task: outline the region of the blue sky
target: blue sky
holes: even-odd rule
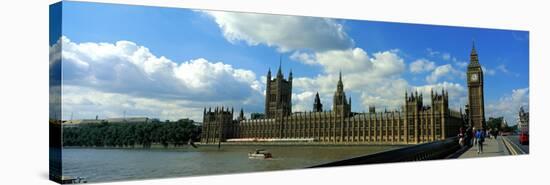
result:
[[[353,111],[361,112],[372,106],[382,109],[400,109],[405,91],[418,90],[427,94],[431,88],[439,92],[443,88],[449,91],[451,98],[451,107],[456,110],[465,104],[467,94],[465,72],[473,40],[485,73],[485,92],[486,116],[505,116],[512,125],[518,106],[528,106],[529,94],[529,36],[527,31],[518,31],[349,20],[192,10],[187,9],[72,2],[63,2],[63,39],[50,39],[50,51],[57,44],[62,43],[64,74],[64,119],[72,113],[75,119],[85,118],[122,116],[125,110],[129,116],[145,116],[166,119],[175,119],[187,117],[200,121],[203,107],[221,105],[244,108],[246,112],[263,112],[263,92],[265,88],[265,77],[268,67],[275,73],[281,56],[285,78],[291,68],[294,74],[293,99],[293,110],[298,111],[311,110],[315,92],[320,92],[325,109],[330,109],[338,72],[342,70],[346,93],[352,97]]]

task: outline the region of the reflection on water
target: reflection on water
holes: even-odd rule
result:
[[[215,147],[203,147],[196,149],[192,148],[172,149],[152,149],[148,150],[136,149],[63,149],[63,175],[84,177],[90,182],[171,177],[178,177],[196,175],[205,175],[276,170],[302,168],[314,165],[378,152],[397,148],[397,146],[281,146],[223,146],[220,151]],[[248,159],[247,153],[261,148],[266,149],[273,154],[273,159],[268,160]]]

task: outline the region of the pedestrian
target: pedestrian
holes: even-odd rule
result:
[[[477,152],[478,154],[483,153],[483,143],[485,138],[485,134],[486,132],[484,130],[478,129],[475,136],[476,136],[477,144],[477,148],[478,148]]]
[[[494,135],[493,133],[495,140],[496,140],[499,132],[497,128],[494,132]]]
[[[477,128],[473,127],[472,132],[474,134],[471,134],[475,137],[473,137],[473,141],[472,142],[474,147],[478,146],[477,145],[477,132],[480,131],[475,129]]]
[[[464,147],[465,143],[465,136],[464,129],[465,128],[461,127],[458,135],[459,139],[459,145],[462,147]]]

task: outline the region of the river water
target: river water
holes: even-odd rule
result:
[[[398,148],[398,146],[223,146],[219,151],[216,147],[204,146],[198,149],[190,148],[165,149],[63,149],[63,175],[85,177],[88,182],[94,182],[174,177],[250,172],[301,168],[378,152]],[[259,148],[266,149],[273,154],[273,159],[269,160],[248,159],[247,153]]]

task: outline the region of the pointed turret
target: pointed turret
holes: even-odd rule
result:
[[[315,96],[315,98],[314,102],[316,103],[320,103],[320,99],[318,91]]]
[[[342,74],[340,70],[339,76],[339,80],[337,86],[337,91],[342,92],[343,90],[343,89]]]
[[[473,65],[479,65],[478,56],[475,46],[475,44],[473,40],[472,42],[472,47],[470,55],[470,64]]]
[[[475,43],[476,42],[472,41],[472,46],[471,55],[477,55],[477,52],[475,48]]]
[[[280,64],[278,68],[277,77],[278,79],[280,76],[281,80],[283,77],[281,69],[282,67],[281,68],[282,64],[282,57],[280,57]]]
[[[290,69],[289,76],[289,81],[292,81],[293,77],[292,69]]]
[[[315,98],[313,106],[313,112],[320,112],[324,111],[322,109],[322,105],[319,95],[318,91],[315,96]]]
[[[245,120],[243,108],[241,108],[239,115],[239,120]]]
[[[346,96],[344,91],[343,88],[342,75],[340,70],[339,76],[339,80],[337,85],[337,89],[334,95],[333,104],[333,111],[340,115],[345,117],[350,115],[350,106],[348,105]]]

